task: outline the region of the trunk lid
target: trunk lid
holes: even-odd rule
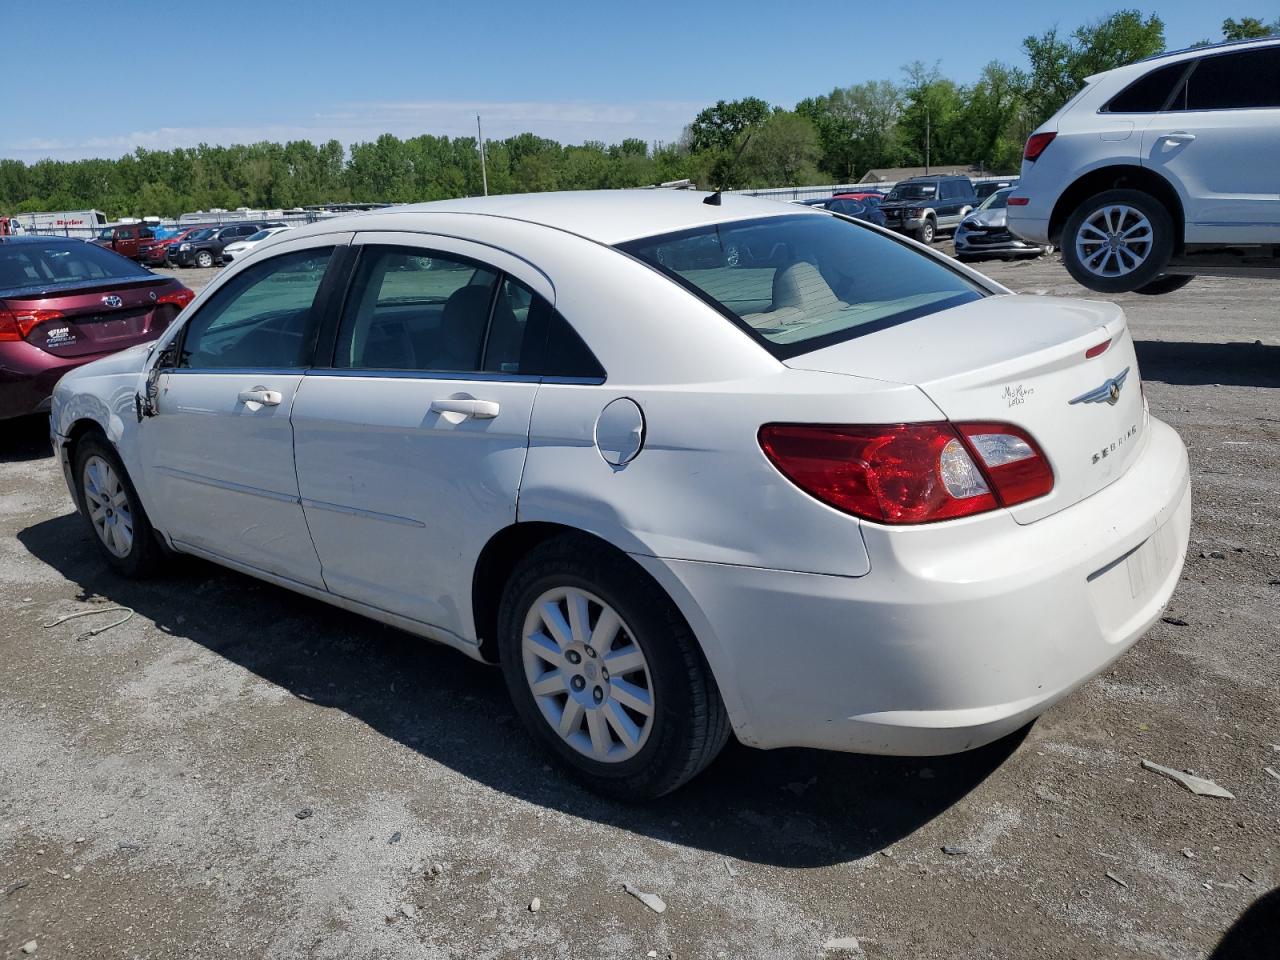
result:
[[[179,305],[169,303],[158,304],[157,300],[172,283],[168,278],[157,277],[125,285],[117,278],[108,283],[86,288],[44,290],[24,295],[14,292],[0,294],[0,308],[19,314],[33,313],[48,314],[47,318],[35,324],[26,334],[25,341],[55,356],[68,359],[112,352],[155,339],[180,311]]]
[[[1077,503],[1121,477],[1141,448],[1146,417],[1134,347],[1121,308],[1109,303],[1019,295],[990,297],[908,322],[787,360],[790,367],[870,378],[918,386],[951,421],[1001,421],[1024,428],[1034,437],[1049,460],[1055,476],[1054,489],[1047,495],[1009,510],[1019,523],[1030,523]],[[1086,352],[1110,339],[1110,346],[1098,356],[1086,359]]]

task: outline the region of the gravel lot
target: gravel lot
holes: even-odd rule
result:
[[[1152,410],[1179,429],[1191,452],[1195,504],[1190,559],[1168,616],[1118,664],[1018,736],[965,756],[915,761],[731,746],[709,771],[676,795],[642,808],[601,801],[562,781],[522,733],[495,671],[376,624],[198,561],[182,562],[152,583],[126,583],[105,571],[71,505],[39,422],[0,424],[0,956],[35,940],[37,957],[821,958],[1275,957],[1280,954],[1280,781],[1263,768],[1280,771],[1280,537],[1280,284],[1205,278],[1166,298],[1120,297],[1132,323]],[[1019,291],[1083,296],[1053,256],[1033,263],[987,264],[988,273]],[[1199,797],[1139,766],[1143,758],[1208,777],[1235,793],[1235,800]],[[78,636],[112,615],[42,626],[95,604],[132,607],[134,618],[87,640]],[[622,891],[623,881],[665,899],[662,915]],[[194,287],[211,271],[179,272]]]

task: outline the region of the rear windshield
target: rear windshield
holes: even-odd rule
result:
[[[256,242],[261,241],[272,235],[274,229],[262,229],[245,238],[247,242]]]
[[[716,307],[781,359],[790,357],[981,298],[985,291],[955,271],[899,241],[852,222],[830,216],[799,214],[726,223],[623,243],[619,248],[654,267]]]
[[[35,242],[16,244],[0,244],[0,290],[8,291],[46,288],[54,285],[84,281],[115,279],[133,279],[151,276],[149,272],[132,261],[94,244],[79,241],[50,239],[46,242]]]
[[[1012,188],[1002,189],[990,195],[979,207],[979,209],[999,209],[1006,208],[1009,195],[1013,192]]]

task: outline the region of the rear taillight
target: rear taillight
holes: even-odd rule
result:
[[[24,340],[36,326],[47,321],[59,319],[64,316],[61,311],[48,309],[26,310],[12,310],[0,308],[0,341],[17,341]]]
[[[1027,140],[1024,151],[1024,160],[1035,161],[1056,137],[1056,132],[1043,132],[1032,134]]]
[[[921,524],[977,514],[1022,502],[1048,492],[1053,487],[1053,473],[1038,446],[1024,431],[1006,424],[936,422],[932,423],[861,426],[770,424],[761,428],[758,437],[762,450],[780,472],[808,494],[837,509],[865,519],[890,524]]]
[[[190,303],[195,297],[194,292],[187,288],[183,287],[179,287],[178,289],[169,291],[158,296],[156,304],[173,304],[178,306],[180,310]]]

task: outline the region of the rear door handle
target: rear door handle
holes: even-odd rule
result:
[[[1163,139],[1170,142],[1177,143],[1188,143],[1193,141],[1197,138],[1193,133],[1182,131],[1175,131],[1164,135]]]
[[[257,404],[261,406],[278,406],[282,401],[282,394],[277,391],[268,390],[264,387],[259,386],[248,390],[242,391],[238,394],[238,401],[247,404]]]
[[[472,399],[446,399],[433,401],[430,408],[432,412],[441,414],[448,413],[459,414],[465,417],[476,419],[493,419],[497,417],[500,411],[500,404],[495,401]]]

